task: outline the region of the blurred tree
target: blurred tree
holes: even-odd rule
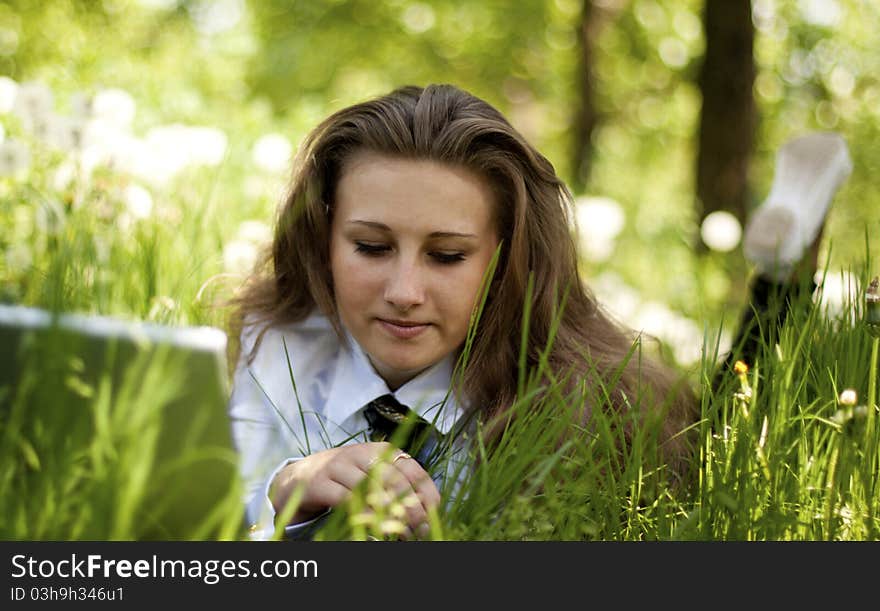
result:
[[[755,65],[753,54],[754,33],[750,0],[706,0],[704,10],[705,52],[699,78],[699,84],[702,95],[698,140],[697,171],[698,220],[717,210],[726,210],[735,215],[741,223],[745,222],[748,198],[748,171],[754,138],[756,114],[753,92]]]
[[[589,178],[594,148],[592,140],[596,128],[601,119],[594,98],[595,81],[594,66],[597,41],[600,30],[609,17],[607,9],[591,0],[583,0],[577,31],[578,49],[579,53],[578,72],[575,78],[578,90],[574,100],[574,113],[572,135],[572,185],[574,190],[579,191],[583,190]]]
[[[261,52],[255,55],[249,80],[254,92],[265,95],[279,112],[286,112],[294,98],[330,95],[337,104],[350,103],[404,84],[426,84],[430,82],[453,82],[506,108],[511,104],[505,86],[512,78],[530,89],[532,98],[539,93],[546,44],[543,39],[547,23],[547,3],[534,0],[512,3],[495,0],[479,3],[456,1],[343,0],[319,2],[291,2],[287,0],[268,0],[250,3]]]

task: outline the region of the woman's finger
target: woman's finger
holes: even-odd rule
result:
[[[398,460],[393,464],[396,468],[407,480],[421,501],[426,511],[429,509],[438,505],[440,501],[440,494],[429,473],[423,469],[418,462],[407,455],[405,459]]]

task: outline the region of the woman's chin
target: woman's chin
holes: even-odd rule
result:
[[[371,358],[374,368],[389,384],[398,387],[415,377],[420,373],[434,364],[428,359],[398,358],[377,359]]]

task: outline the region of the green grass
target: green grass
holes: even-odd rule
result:
[[[628,417],[597,411],[589,426],[581,426],[573,415],[585,399],[603,405],[612,388],[586,388],[579,395],[537,386],[535,372],[519,371],[519,399],[504,435],[490,449],[477,434],[472,440],[472,469],[460,473],[460,486],[446,491],[443,508],[433,520],[432,538],[457,540],[588,539],[613,540],[857,540],[878,538],[879,428],[876,424],[877,341],[861,322],[865,305],[860,295],[832,314],[804,303],[791,316],[773,344],[764,346],[744,381],[730,371],[720,388],[709,388],[719,354],[709,339],[699,366],[681,372],[702,395],[693,483],[678,487],[658,456],[656,433],[650,425],[638,426],[632,444],[622,445],[620,433]],[[252,218],[271,219],[271,211],[229,205],[225,186],[243,178],[233,164],[214,174],[187,172],[168,189],[155,192],[156,209],[150,218],[120,225],[125,209],[119,191],[131,180],[106,169],[60,193],[49,186],[57,158],[45,157],[23,178],[0,178],[0,301],[67,311],[91,312],[175,325],[224,325],[225,310],[214,306],[230,296],[243,277],[223,267],[222,252],[240,222]],[[172,483],[174,473],[157,473],[160,423],[188,386],[162,358],[138,361],[130,374],[84,379],[76,356],[63,352],[30,363],[22,387],[0,399],[0,539],[136,539],[163,536],[150,528],[149,515],[164,500],[149,496],[149,477],[166,477],[173,494],[186,494]],[[370,480],[362,491],[328,520],[318,537],[340,539],[394,536],[399,509],[383,501]],[[234,489],[183,536],[196,539],[244,538],[238,492]],[[728,305],[701,295],[710,339]],[[840,406],[837,397],[846,387],[858,391],[857,406]],[[864,287],[876,272],[867,263],[853,270]],[[74,408],[88,411],[86,420],[74,418]],[[60,397],[78,396],[76,408]],[[180,463],[198,459],[181,452]],[[864,261],[872,261],[867,245]]]
[[[795,309],[773,345],[765,345],[745,376],[728,372],[722,386],[708,388],[718,356],[709,350],[694,378],[703,398],[693,485],[675,487],[667,469],[657,458],[656,431],[644,424],[621,452],[624,417],[597,410],[589,427],[579,426],[573,412],[586,399],[601,406],[611,388],[586,388],[574,394],[537,386],[537,376],[524,372],[513,418],[497,443],[488,449],[478,433],[472,443],[471,469],[462,472],[454,496],[447,490],[443,509],[435,518],[432,537],[456,540],[592,539],[611,540],[857,540],[877,538],[878,474],[876,409],[840,406],[837,399],[842,389],[853,388],[863,399],[877,379],[876,341],[862,324],[863,302],[847,302],[841,315],[831,316],[805,301]],[[0,534],[3,539],[135,539],[158,536],[143,527],[144,504],[157,502],[147,494],[163,411],[186,385],[161,358],[135,363],[134,371],[116,380],[108,374],[95,381],[77,379],[83,365],[61,349],[61,357],[30,362],[25,381],[14,396],[5,396],[0,424],[0,511],[5,517]],[[198,289],[197,273],[183,265],[171,274],[155,238],[158,226],[144,226],[128,242],[111,246],[125,253],[109,271],[113,282],[82,282],[84,263],[93,260],[93,241],[103,229],[85,214],[71,213],[64,230],[46,243],[41,272],[16,285],[38,305],[68,309],[130,309],[132,317],[149,317],[144,302],[157,285],[179,286],[192,298]],[[339,539],[393,536],[396,508],[377,499],[374,482],[366,481],[362,492],[329,519],[318,538]],[[187,538],[244,538],[237,490]],[[82,430],[69,403],[60,402],[61,389],[80,397],[91,418]],[[212,319],[216,312],[189,317],[182,307],[167,318],[171,324]],[[96,297],[102,308],[86,308]],[[860,270],[863,285],[867,285],[867,270]]]

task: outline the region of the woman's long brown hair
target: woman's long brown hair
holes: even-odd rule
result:
[[[499,422],[516,399],[523,311],[531,272],[533,284],[526,364],[534,368],[551,337],[553,317],[560,319],[547,359],[550,371],[587,385],[614,381],[614,392],[606,399],[615,410],[639,408],[647,416],[661,422],[662,451],[674,472],[686,468],[690,447],[681,431],[694,421],[696,403],[690,388],[669,369],[643,354],[632,355],[636,335],[605,314],[578,274],[576,248],[571,232],[571,195],[549,161],[527,142],[493,106],[452,85],[433,85],[422,88],[410,86],[336,112],[315,128],[302,145],[296,158],[289,192],[279,210],[273,244],[262,265],[237,298],[232,330],[236,337],[245,319],[257,329],[302,320],[316,308],[328,317],[343,342],[345,337],[335,305],[329,261],[329,237],[336,185],[347,161],[356,151],[369,151],[402,158],[427,159],[468,168],[491,184],[496,198],[496,218],[502,250],[458,392],[485,423]],[[593,408],[587,400],[582,413],[587,421]],[[560,313],[560,298],[565,293],[565,304]]]

